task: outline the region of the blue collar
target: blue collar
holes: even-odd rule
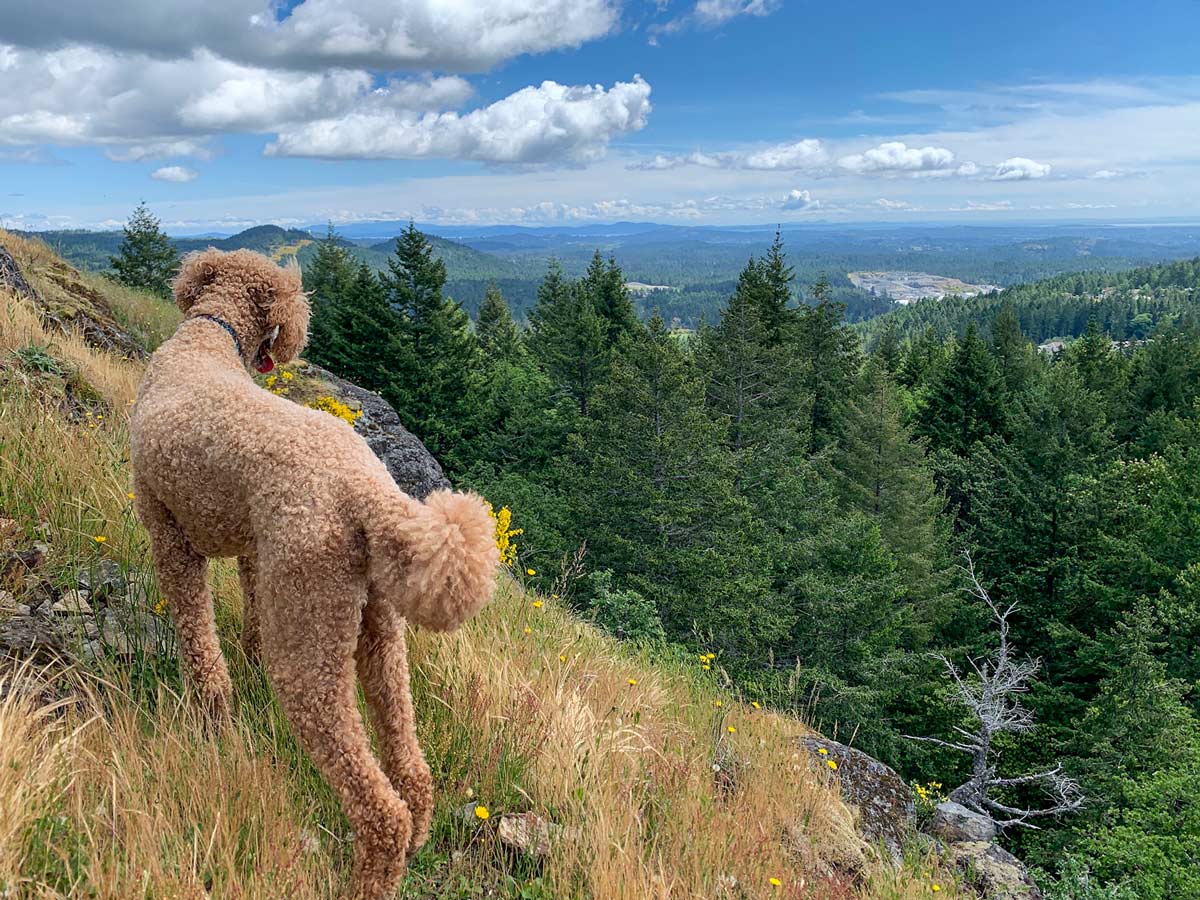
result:
[[[223,319],[215,315],[209,314],[197,314],[189,318],[194,319],[205,319],[214,322],[223,328],[230,336],[234,341],[237,353],[240,359],[243,355],[242,346],[239,337],[231,326]]]

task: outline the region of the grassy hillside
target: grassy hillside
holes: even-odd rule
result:
[[[438,805],[432,841],[412,864],[403,897],[619,898],[910,898],[957,895],[953,875],[917,853],[896,871],[859,838],[853,812],[839,800],[835,774],[797,746],[803,722],[743,704],[727,688],[718,658],[710,668],[652,647],[624,646],[526,590],[514,574],[479,618],[450,637],[416,633],[410,642],[420,735],[437,781]],[[235,679],[236,709],[232,725],[216,733],[199,718],[178,675],[170,633],[154,647],[107,653],[68,671],[0,667],[0,896],[26,897],[165,898],[169,897],[326,898],[336,896],[350,867],[350,833],[333,796],[297,745],[261,673],[239,650],[240,594],[232,561],[217,561],[210,571],[221,634]],[[130,507],[127,415],[144,363],[95,348],[76,333],[55,328],[28,300],[0,290],[0,554],[43,540],[49,546],[47,577],[62,588],[109,559],[136,585],[145,617],[158,606],[145,536]],[[178,315],[166,305],[75,274],[91,291],[91,315],[127,323],[149,349],[172,331]],[[529,811],[558,826],[546,857],[531,858],[500,845],[496,823],[505,814]],[[38,291],[52,290],[48,270],[65,268],[43,245],[0,233]],[[8,606],[21,602],[22,585],[12,583]]]

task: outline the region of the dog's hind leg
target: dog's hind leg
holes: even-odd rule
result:
[[[246,658],[252,662],[258,662],[261,642],[257,610],[255,606],[256,584],[256,562],[253,554],[238,557],[238,569],[242,595],[242,621],[241,642]]]
[[[404,630],[405,620],[385,604],[371,599],[367,605],[356,651],[358,670],[382,749],[383,767],[393,786],[407,803],[412,817],[413,828],[408,851],[410,857],[427,841],[433,810],[432,777],[417,740]]]
[[[217,635],[214,610],[206,578],[208,560],[194,550],[169,510],[153,496],[148,488],[138,484],[136,488],[136,509],[149,533],[159,586],[175,624],[185,669],[207,710],[216,717],[228,715],[232,686]]]
[[[277,696],[299,740],[337,794],[355,834],[353,897],[360,900],[390,897],[403,874],[412,830],[411,814],[372,752],[365,724],[356,702],[355,652],[365,591],[361,574],[315,562],[305,570],[280,573],[260,557],[258,583],[263,661]]]

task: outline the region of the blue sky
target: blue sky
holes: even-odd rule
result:
[[[213,0],[201,6],[154,0],[110,2],[7,0],[0,6],[0,219],[11,227],[112,227],[143,197],[174,231],[229,230],[263,222],[287,224],[413,217],[421,221],[537,224],[632,219],[692,223],[926,221],[1151,220],[1200,215],[1200,2],[821,4],[772,0],[695,0],[620,4],[605,0],[311,0],[274,7],[266,0]]]

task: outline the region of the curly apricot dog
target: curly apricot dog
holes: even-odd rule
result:
[[[250,250],[225,253],[211,249],[188,256],[174,284],[175,299],[186,317],[174,335],[153,354],[132,415],[132,450],[136,510],[150,533],[159,584],[175,619],[184,666],[205,704],[218,715],[229,711],[231,683],[218,641],[206,576],[207,558],[237,556],[244,596],[244,644],[251,657],[261,656],[272,685],[301,742],[338,793],[356,834],[354,896],[385,897],[400,881],[407,858],[427,840],[432,812],[432,778],[416,739],[404,637],[405,619],[437,631],[453,629],[475,613],[491,596],[498,561],[491,522],[480,498],[441,490],[422,503],[402,494],[385,468],[351,427],[333,416],[293,404],[254,385],[247,368],[265,371],[296,356],[305,342],[309,313],[296,266],[285,270]],[[375,759],[355,699],[355,671],[362,682],[382,748],[382,765]]]

